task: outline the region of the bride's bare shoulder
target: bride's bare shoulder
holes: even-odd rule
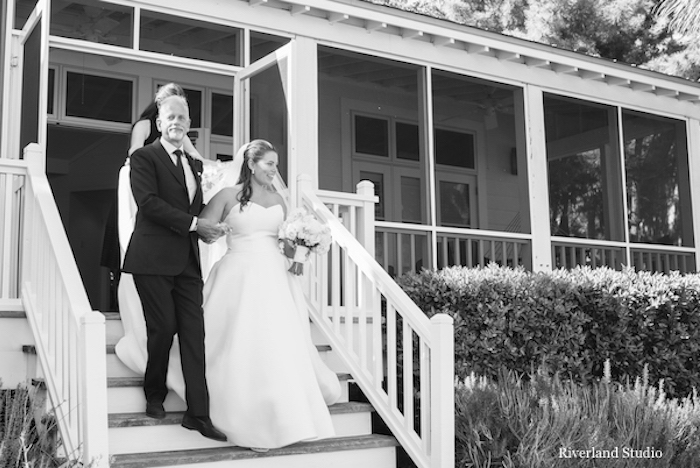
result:
[[[221,190],[220,192],[224,197],[228,198],[232,198],[236,199],[237,198],[239,193],[241,192],[242,188],[241,184],[238,184],[238,185],[226,187]]]

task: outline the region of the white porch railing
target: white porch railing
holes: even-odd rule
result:
[[[554,268],[572,268],[580,265],[594,268],[606,266],[612,269],[620,270],[626,265],[630,265],[639,271],[646,271],[668,273],[672,271],[687,273],[696,271],[695,248],[686,247],[659,245],[629,245],[623,242],[562,238],[552,238],[552,259]]]
[[[658,245],[650,246],[636,246],[630,249],[631,265],[640,271],[647,271],[668,273],[672,271],[678,271],[681,273],[687,273],[696,272],[696,257],[694,248],[667,246]]]
[[[0,179],[3,228],[2,243],[2,299],[11,298],[18,292],[34,336],[37,354],[52,406],[60,432],[62,448],[69,459],[82,461],[87,466],[108,467],[105,332],[104,315],[91,309],[44,170],[44,156],[39,146],[31,143],[25,150],[24,160],[0,159]]]
[[[438,227],[391,222],[376,222],[378,261],[394,277],[410,272],[416,272],[423,268],[431,268],[435,266],[440,269],[456,265],[469,267],[484,266],[492,262],[511,267],[524,266],[527,270],[532,268],[531,235],[518,233],[456,228]],[[435,260],[433,264],[432,243],[433,236],[436,240]]]
[[[338,217],[339,209],[329,210],[327,204],[334,207],[334,200],[322,200],[311,190],[307,179],[301,175],[299,182],[300,205],[305,206],[332,229],[333,241],[331,250],[327,256],[313,256],[305,276],[311,317],[326,336],[334,350],[349,368],[355,380],[409,455],[420,468],[452,468],[454,464],[454,352],[452,318],[444,314],[438,314],[428,319],[344,225]],[[363,213],[356,212],[357,219],[364,219]]]

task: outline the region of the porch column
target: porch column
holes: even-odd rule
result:
[[[532,271],[547,271],[552,269],[551,241],[549,211],[547,152],[546,145],[543,94],[541,89],[528,85],[524,89],[525,112],[527,141],[528,187],[530,202],[530,221],[532,237]]]
[[[690,193],[691,203],[692,207],[696,207],[700,206],[700,161],[692,155],[700,155],[700,120],[696,119],[689,119],[687,126],[688,152],[688,162]],[[692,213],[692,221],[695,244],[695,262],[696,260],[695,270],[700,272],[700,210],[695,208]]]
[[[312,190],[318,189],[318,82],[317,45],[314,40],[304,37],[297,37],[293,43],[290,65],[290,83],[291,103],[289,111],[289,123],[290,141],[289,162],[291,167],[290,184],[294,182],[301,173],[310,176],[309,184]],[[295,187],[292,187],[292,199],[296,198]]]
[[[5,49],[0,71],[3,81],[0,90],[2,96],[0,110],[0,157],[15,159],[21,158],[19,153],[16,149],[19,145],[19,118],[12,118],[12,109],[16,115],[21,106],[21,69],[19,65],[20,44],[19,37],[11,34],[11,29],[5,31],[6,37]],[[7,21],[4,17],[1,21]]]
[[[5,57],[9,57],[9,35],[8,31],[11,30],[11,19],[15,16],[8,13],[10,2],[1,2],[0,5],[0,150],[2,150],[4,121],[3,104],[5,100],[4,92],[6,76],[9,71],[9,60]],[[0,154],[6,154],[3,150]]]

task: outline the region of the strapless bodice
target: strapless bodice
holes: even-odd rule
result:
[[[227,236],[227,245],[230,252],[256,252],[271,249],[278,249],[278,229],[284,218],[284,211],[281,205],[266,207],[250,202],[241,210],[240,204],[235,205],[223,221],[232,229]]]

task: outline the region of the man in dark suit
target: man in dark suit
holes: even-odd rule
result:
[[[124,271],[132,273],[143,307],[146,322],[148,358],[144,381],[144,390],[147,402],[146,414],[157,419],[165,418],[163,403],[167,394],[166,380],[169,357],[174,335],[178,334],[183,373],[186,386],[187,410],[182,421],[182,425],[212,439],[226,441],[226,436],[214,427],[209,416],[209,397],[205,375],[205,362],[202,281],[199,255],[198,236],[210,243],[224,233],[212,222],[197,217],[204,206],[200,179],[202,163],[189,157],[181,148],[190,126],[189,112],[186,100],[179,96],[172,96],[161,102],[156,124],[161,132],[161,138],[135,152],[131,157],[131,186],[138,208],[135,226],[124,260]]]

